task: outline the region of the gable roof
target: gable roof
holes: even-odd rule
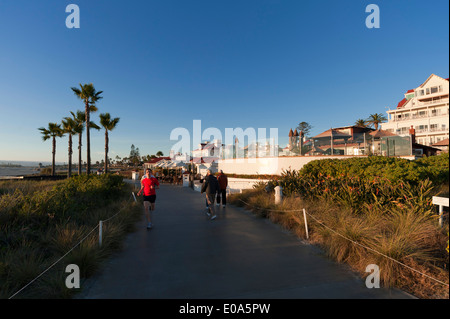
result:
[[[437,77],[443,80],[447,80],[448,82],[448,79],[445,79],[441,77],[434,74],[431,74],[427,79],[426,81],[422,83],[423,84],[418,87],[420,88],[424,87],[427,82],[433,77]]]
[[[442,140],[431,145],[434,146],[449,146],[449,138]]]
[[[168,157],[157,157],[159,158],[155,158],[149,161],[145,162],[145,164],[153,164],[157,163],[162,160],[169,160],[172,158]]]
[[[403,107],[406,102],[407,102],[406,98],[405,98],[399,102],[397,106],[397,108],[399,108]]]
[[[382,129],[368,133],[375,138],[383,137],[388,136],[396,136],[396,134],[390,132],[385,130],[380,130]]]
[[[331,137],[331,136],[339,138],[349,138],[352,136],[338,131],[335,129],[330,129],[326,131],[325,131],[314,137],[312,138],[314,139],[327,137]]]

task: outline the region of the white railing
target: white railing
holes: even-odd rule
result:
[[[441,99],[437,99],[430,101],[425,102],[415,101],[413,104],[413,106],[425,106],[437,104],[444,103],[448,103],[449,101],[449,99],[448,98],[445,98]]]
[[[450,113],[448,112],[431,113],[429,114],[420,114],[422,115],[417,114],[413,114],[409,116],[405,117],[395,117],[391,120],[394,122],[405,121],[418,119],[431,117],[448,116]]]

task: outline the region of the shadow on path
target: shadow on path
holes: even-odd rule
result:
[[[113,256],[98,275],[85,282],[83,290],[77,297],[83,299],[229,299],[311,299],[340,298],[363,299],[412,298],[412,296],[395,289],[367,289],[364,280],[353,273],[346,266],[332,261],[322,254],[319,249],[300,240],[266,219],[257,217],[241,208],[231,206],[216,208],[219,217],[213,222],[206,217],[204,195],[182,186],[162,185],[157,192],[156,210],[153,216],[154,228],[147,231],[144,215],[137,225],[137,230],[126,238],[123,250]]]

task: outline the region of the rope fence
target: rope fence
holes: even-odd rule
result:
[[[255,209],[264,210],[272,212],[280,212],[284,213],[293,212],[303,212],[304,216],[307,238],[308,240],[309,235],[306,216],[308,216],[320,225],[342,238],[347,240],[354,244],[371,251],[392,261],[406,268],[445,286],[449,287],[449,284],[442,281],[434,278],[415,269],[395,259],[372,248],[368,247],[349,238],[343,235],[326,225],[310,214],[304,209],[300,210],[279,210],[260,208],[254,206],[246,202],[241,199],[238,199],[246,205]]]
[[[131,198],[133,197],[135,202],[137,202],[134,191],[123,207],[115,214],[104,221],[100,220],[98,224],[91,230],[75,245],[61,257],[52,264],[32,280],[27,284],[12,295],[7,299],[11,299],[13,298],[33,283],[41,277],[73,251],[76,248],[84,242],[95,230],[99,229],[99,246],[103,245],[102,244],[103,230],[103,223],[110,221],[112,219],[121,213],[128,205]]]

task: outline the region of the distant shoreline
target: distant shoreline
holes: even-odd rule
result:
[[[23,167],[22,165],[16,164],[8,163],[6,164],[0,164],[0,167],[13,168]]]

